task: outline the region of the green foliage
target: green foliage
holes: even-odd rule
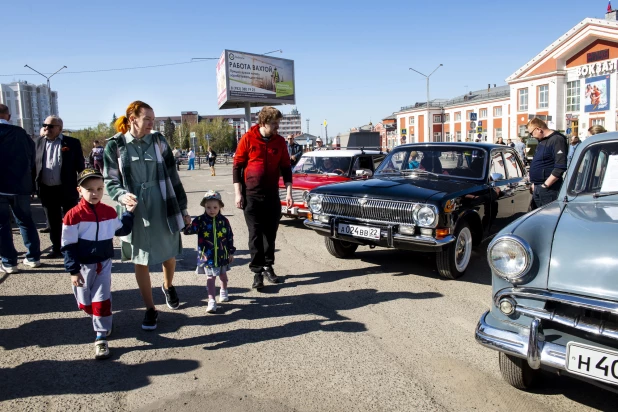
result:
[[[105,140],[116,134],[115,129],[106,123],[100,123],[96,126],[78,130],[69,134],[71,136],[80,140],[83,152],[86,157],[89,155],[93,147],[93,142],[98,139],[102,146],[105,146]]]
[[[205,135],[210,135],[210,147],[218,153],[235,150],[236,143],[235,130],[228,122],[221,118],[217,118],[212,121],[205,121],[195,124],[182,123],[175,131],[174,137],[175,141],[182,141],[182,149],[188,149],[190,145],[190,132],[196,132],[197,144],[196,151],[200,151],[199,147],[202,146],[202,152],[207,151],[209,146]]]
[[[171,118],[167,117],[169,118],[164,122],[164,131],[163,133],[166,139],[172,147],[177,147],[178,145],[175,139],[175,129],[176,131],[175,125],[172,121]]]
[[[117,119],[117,117],[114,112],[111,123],[110,124],[110,128],[113,130],[115,130],[115,126],[114,125]]]

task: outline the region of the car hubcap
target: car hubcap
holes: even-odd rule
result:
[[[469,262],[471,254],[472,238],[469,228],[465,227],[460,232],[457,238],[455,248],[455,266],[459,272],[463,272],[466,268]]]

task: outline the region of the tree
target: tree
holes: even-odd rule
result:
[[[116,115],[115,114],[114,112],[113,115],[112,120],[110,124],[110,128],[113,130],[115,130],[115,123],[117,119]]]
[[[168,117],[166,121],[164,123],[164,133],[163,133],[165,137],[172,146],[174,147],[178,146],[178,145],[175,138],[175,129],[176,131],[175,125],[172,121],[170,117]]]

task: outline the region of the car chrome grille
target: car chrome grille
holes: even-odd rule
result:
[[[327,195],[323,197],[322,206],[323,213],[336,216],[380,223],[409,224],[413,225],[414,223],[412,212],[416,204],[413,203],[388,200]]]
[[[292,192],[293,203],[302,203],[304,202],[303,193],[307,190],[301,189],[294,189],[293,187]],[[286,189],[284,188],[279,188],[279,196],[281,200],[285,200],[286,196]]]

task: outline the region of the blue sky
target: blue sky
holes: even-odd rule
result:
[[[79,128],[110,120],[114,112],[120,116],[132,100],[144,100],[154,107],[157,116],[178,115],[181,111],[196,110],[201,114],[226,113],[217,109],[214,61],[147,69],[75,74],[69,72],[186,62],[195,57],[218,57],[224,49],[261,53],[282,48],[275,56],[295,60],[296,104],[303,117],[303,132],[310,117],[310,133],[319,135],[322,121],[327,118],[329,136],[372,121],[376,123],[402,106],[426,99],[425,79],[407,68],[429,74],[440,62],[444,65],[431,78],[431,98],[449,98],[493,84],[503,85],[506,78],[552,42],[586,17],[604,18],[607,0],[520,0],[516,2],[492,1],[345,1],[339,0],[302,2],[192,1],[121,2],[12,0],[2,5],[3,46],[0,61],[0,76],[1,84],[21,79],[42,84],[46,80],[23,67],[25,63],[44,73],[52,73],[65,64],[68,68],[52,78],[52,89],[58,91],[60,112],[67,128]],[[279,106],[284,113],[289,113],[293,106]]]

